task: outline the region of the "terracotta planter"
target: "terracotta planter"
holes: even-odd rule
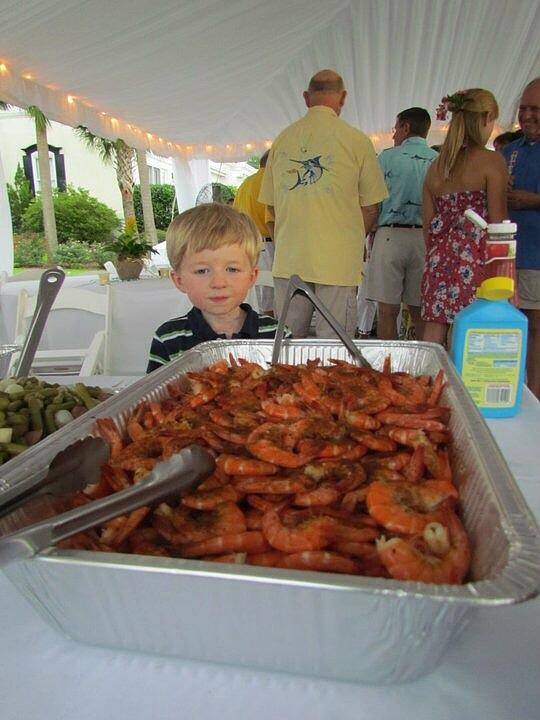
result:
[[[138,279],[142,271],[144,265],[142,259],[127,259],[119,260],[117,259],[114,263],[116,269],[119,277],[122,280],[133,280]]]

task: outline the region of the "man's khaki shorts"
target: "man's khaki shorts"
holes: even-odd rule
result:
[[[425,254],[425,245],[421,228],[380,227],[375,234],[371,256],[367,266],[365,295],[367,299],[389,304],[398,305],[403,302],[408,305],[421,306],[421,295],[420,288],[424,268]]]
[[[530,269],[518,269],[518,285],[519,307],[523,309],[536,310],[540,310],[540,270]]]
[[[308,282],[307,284],[317,297],[345,329],[347,334],[353,338],[357,323],[357,305],[356,298],[357,286],[334,286]],[[292,299],[286,319],[286,323],[295,339],[308,337],[311,323],[314,313],[314,308],[309,299],[298,292]],[[275,305],[278,319],[282,311],[287,293],[288,279],[274,277]],[[332,338],[337,337],[331,327],[319,314],[315,312],[315,334],[317,338]]]

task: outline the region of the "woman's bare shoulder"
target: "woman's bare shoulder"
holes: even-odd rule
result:
[[[483,148],[477,147],[471,154],[471,159],[473,159],[475,163],[478,162],[490,167],[505,167],[506,165],[505,161],[501,153],[482,147]]]

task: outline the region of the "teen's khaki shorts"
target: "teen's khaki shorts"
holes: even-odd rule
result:
[[[425,245],[421,228],[380,227],[375,234],[371,256],[367,267],[365,297],[371,300],[384,303],[398,305],[402,302],[408,305],[421,306],[421,295],[420,288],[424,268],[425,254]]]

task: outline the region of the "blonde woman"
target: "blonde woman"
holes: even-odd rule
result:
[[[438,119],[446,119],[446,111],[453,113],[447,135],[438,157],[432,164],[426,176],[423,192],[423,224],[426,247],[426,259],[422,284],[422,317],[426,322],[423,339],[445,345],[449,326],[458,312],[473,301],[477,287],[483,279],[486,256],[486,235],[462,215],[467,208],[472,208],[490,222],[499,222],[507,217],[506,196],[508,173],[502,155],[485,148],[498,115],[498,105],[492,93],[482,89],[469,89],[444,98],[437,112]]]

